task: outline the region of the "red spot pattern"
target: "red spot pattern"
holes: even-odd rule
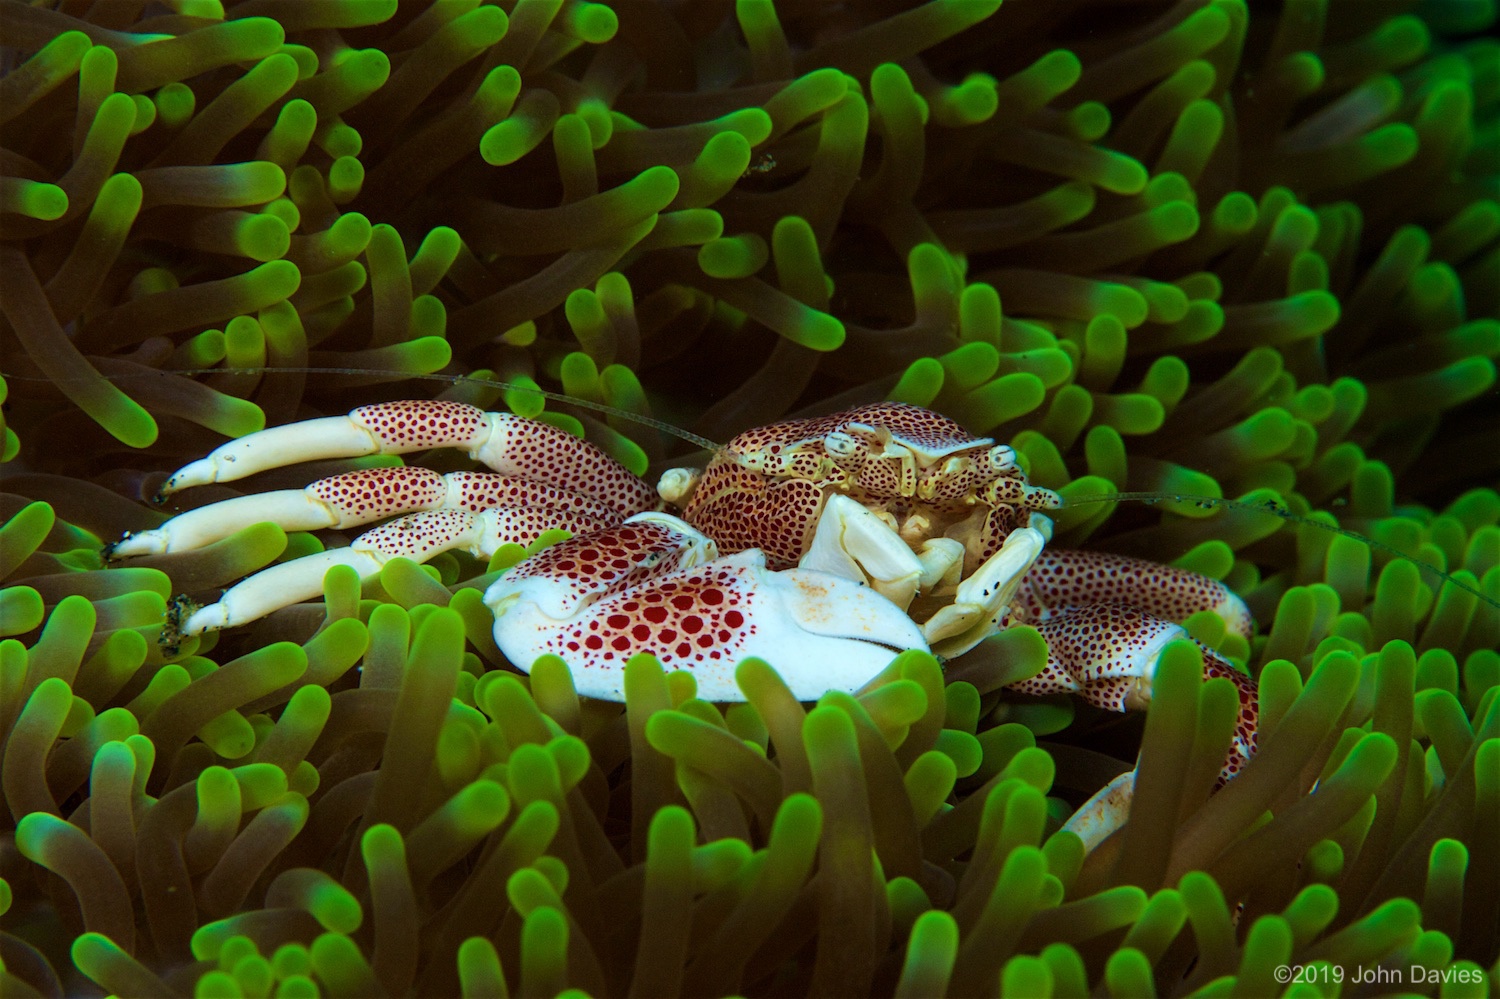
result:
[[[476,512],[489,508],[512,506],[567,513],[603,524],[611,523],[618,519],[617,511],[610,505],[579,493],[513,476],[482,472],[453,472],[446,476],[456,495],[458,507]]]
[[[565,512],[590,521],[613,522],[660,505],[653,487],[635,476],[601,450],[556,427],[509,414],[490,414],[460,402],[418,400],[393,402],[358,408],[350,413],[350,419],[372,432],[386,453],[399,453],[433,447],[452,446],[472,450],[503,475],[483,473],[453,473],[448,477],[455,487],[459,507],[475,512],[489,507],[530,505]],[[402,473],[402,469],[377,471]]]
[[[1200,611],[1227,608],[1229,615],[1226,621],[1232,631],[1248,638],[1252,630],[1249,615],[1239,598],[1223,584],[1200,574],[1145,560],[1106,553],[1047,548],[1028,573],[1017,597],[1016,613],[1026,621],[1042,621],[1059,611],[1091,604],[1114,602],[1126,603],[1160,619],[1180,622]]]
[[[1254,680],[1205,648],[1205,680],[1220,676],[1229,678],[1235,685],[1239,700],[1239,712],[1230,751],[1221,770],[1219,786],[1236,776],[1258,749],[1258,690]]]
[[[496,544],[513,543],[524,546],[534,544],[546,530],[565,530],[576,536],[604,529],[612,521],[602,521],[582,514],[528,507],[496,506],[488,508],[493,511],[496,525]]]
[[[1023,474],[1015,468],[998,471],[989,463],[987,451],[969,455],[966,467],[944,470],[939,462],[923,475],[919,490],[935,504],[948,504],[966,500],[971,496],[984,496],[992,502],[1019,505],[1025,504],[1029,487]]]
[[[710,565],[646,582],[603,598],[591,606],[587,616],[562,629],[547,641],[544,651],[559,655],[578,669],[599,668],[612,661],[623,661],[639,653],[651,653],[670,669],[718,662],[733,663],[744,656],[746,641],[758,631],[753,622],[757,598],[753,590],[753,569],[741,566]]]
[[[344,517],[343,525],[362,523],[388,516],[431,508],[440,503],[446,492],[442,476],[428,469],[416,467],[396,467],[359,470],[329,477],[313,483],[307,487],[307,492],[329,504]]]
[[[684,536],[663,524],[648,521],[614,526],[569,539],[532,556],[512,569],[508,578],[518,580],[534,577],[569,580],[581,594],[617,592],[676,570],[681,562]]]
[[[411,400],[378,404],[355,409],[349,415],[352,420],[369,430],[384,446],[387,453],[442,446],[469,447],[486,427],[486,416],[482,410],[462,403],[436,400]]]
[[[1079,607],[1039,623],[1038,628],[1049,647],[1049,670],[1012,688],[1024,693],[1047,693],[1044,678],[1055,678],[1060,671],[1070,682],[1065,689],[1078,689],[1088,696],[1090,686],[1101,680],[1138,675],[1149,649],[1167,634],[1181,631],[1177,626],[1145,614],[1134,608],[1118,603],[1100,603]],[[1123,710],[1123,705],[1099,704],[1113,710]],[[1051,669],[1055,659],[1057,670]]]
[[[757,547],[766,553],[768,566],[776,571],[796,565],[809,545],[824,503],[824,492],[817,484],[799,479],[776,481],[739,466],[729,465],[722,468],[706,489],[701,482],[683,516],[716,541],[721,552],[732,553]]]
[[[375,550],[389,555],[410,557],[420,562],[434,554],[455,546],[474,526],[474,515],[466,511],[442,509],[410,514],[377,527],[361,535],[350,547],[358,549]]]
[[[495,435],[481,454],[481,459],[499,472],[554,486],[608,504],[620,519],[661,506],[653,486],[643,481],[595,446],[553,426],[509,414],[494,414]]]
[[[1025,518],[1030,515],[1009,507],[999,506],[989,510],[985,516],[983,525],[975,544],[971,545],[973,567],[976,568],[1001,548],[1009,534],[1018,527],[1023,526]],[[966,570],[970,560],[966,559]]]
[[[801,441],[818,441],[831,432],[848,430],[851,425],[887,429],[897,439],[911,443],[927,451],[948,451],[969,445],[978,440],[955,421],[925,408],[905,403],[885,402],[857,407],[822,417],[783,421],[747,431],[734,438],[730,446],[739,452],[777,448],[789,449]]]
[[[857,473],[857,483],[860,489],[875,496],[896,496],[912,492],[915,484],[903,483],[900,463],[896,461],[864,461]]]

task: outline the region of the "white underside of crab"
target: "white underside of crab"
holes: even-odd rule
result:
[[[713,542],[671,514],[647,513],[627,519],[625,527],[655,527],[682,539],[684,550],[701,556],[675,560],[669,571],[643,574],[623,586],[584,591],[562,575],[511,573],[492,584],[483,598],[496,616],[495,639],[509,660],[526,664],[551,653],[573,662],[574,684],[582,695],[622,701],[624,664],[638,652],[652,652],[668,667],[690,668],[700,697],[720,702],[744,699],[733,674],[739,661],[752,656],[778,662],[818,663],[818,669],[782,670],[783,678],[798,699],[812,700],[829,690],[855,691],[883,668],[897,651],[926,647],[921,630],[887,600],[862,583],[813,569],[768,570],[763,552],[753,549],[718,557]],[[592,536],[561,544],[550,552],[554,563],[583,549],[612,539]]]

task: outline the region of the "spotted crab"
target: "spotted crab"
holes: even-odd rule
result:
[[[784,421],[737,435],[703,470],[670,469],[654,489],[593,445],[548,424],[443,400],[370,405],[341,416],[284,425],[234,440],[171,475],[163,494],[302,461],[458,447],[492,471],[447,473],[410,466],[358,470],[317,481],[303,489],[252,494],[192,510],[112,545],[111,558],[194,549],[265,520],[289,530],[345,529],[385,520],[347,546],[288,561],[254,574],[177,623],[185,635],[240,625],[320,593],[327,569],[346,564],[368,579],[396,556],[421,561],[453,548],[488,557],[505,543],[530,544],[549,528],[574,535],[514,565],[485,594],[499,648],[523,671],[545,653],[567,660],[581,695],[622,700],[624,663],[637,653],[652,652],[666,668],[690,670],[706,700],[742,700],[733,676],[736,662],[753,655],[773,663],[799,699],[861,687],[902,650],[925,649],[950,660],[1011,624],[1033,624],[1050,648],[1046,668],[1014,688],[1032,695],[1072,690],[1103,709],[1144,708],[1159,655],[1168,642],[1186,636],[1179,622],[1202,610],[1217,612],[1233,632],[1249,635],[1250,615],[1238,596],[1213,579],[1160,564],[1103,553],[1047,549],[1057,494],[1028,483],[1010,447],[967,433],[957,422],[918,406],[881,402],[822,417]],[[1206,672],[1231,678],[1240,691],[1241,714],[1225,780],[1254,752],[1256,699],[1253,681],[1205,648]]]

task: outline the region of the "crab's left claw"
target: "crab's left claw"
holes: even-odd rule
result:
[[[735,665],[747,656],[770,661],[798,699],[811,700],[832,689],[854,691],[883,669],[898,651],[927,648],[920,631],[900,608],[864,585],[823,572],[797,569],[772,572],[760,551],[753,549],[698,564],[680,554],[685,547],[701,550],[701,535],[675,518],[651,513],[618,528],[570,539],[522,563],[490,587],[484,598],[496,616],[495,639],[510,661],[527,670],[541,655],[556,654],[570,665],[579,694],[622,701],[624,664],[638,652],[654,654],[665,668],[689,670],[696,678],[700,698],[730,702],[745,699],[734,680]],[[618,585],[598,585],[600,565],[622,565]]]

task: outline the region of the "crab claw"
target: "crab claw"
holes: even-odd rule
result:
[[[1039,513],[1031,512],[1027,526],[1013,530],[1006,538],[1002,546],[973,574],[961,582],[952,603],[943,607],[922,627],[935,653],[946,658],[955,658],[997,631],[1025,576],[1040,555],[1051,536],[1052,526],[1050,519]]]
[[[579,694],[622,701],[624,663],[640,652],[654,654],[667,669],[686,669],[696,676],[699,697],[720,702],[745,699],[734,680],[735,665],[746,657],[761,657],[776,666],[795,697],[810,701],[830,690],[855,691],[884,668],[898,651],[927,648],[920,630],[900,608],[864,585],[816,570],[769,571],[763,552],[751,549],[688,568],[678,568],[609,592],[586,594],[566,615],[557,597],[558,577],[520,573],[503,577],[489,588],[484,601],[496,615],[495,641],[511,661],[525,670],[540,656],[554,653],[570,664]],[[556,559],[558,546],[541,554]],[[563,544],[590,544],[587,537]]]

